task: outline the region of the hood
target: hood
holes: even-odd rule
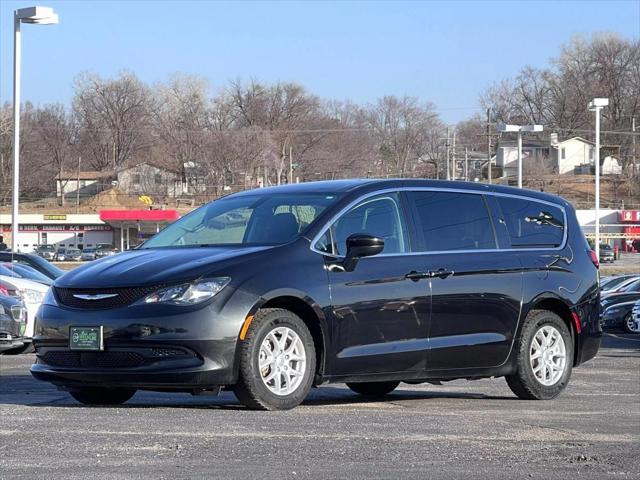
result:
[[[131,286],[152,285],[190,281],[216,271],[216,264],[223,261],[249,255],[273,247],[245,247],[241,248],[229,247],[196,247],[194,248],[165,248],[132,250],[109,256],[91,262],[72,270],[56,280],[55,286],[69,288],[110,288]]]
[[[4,283],[9,285],[16,289],[28,289],[33,290],[44,293],[48,292],[49,286],[43,284],[35,281],[22,278],[0,275],[0,283]]]

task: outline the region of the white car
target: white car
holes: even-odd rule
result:
[[[24,335],[25,341],[25,350],[30,349],[31,340],[34,334],[35,321],[36,313],[45,297],[50,287],[44,284],[22,278],[18,278],[4,275],[0,275],[0,293],[18,298],[22,301],[27,311],[27,323]]]

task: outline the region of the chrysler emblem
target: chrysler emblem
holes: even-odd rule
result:
[[[111,298],[118,296],[119,295],[115,293],[113,294],[73,294],[73,297],[83,300],[93,301],[96,300],[101,300]]]

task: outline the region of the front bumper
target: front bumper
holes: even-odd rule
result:
[[[111,387],[171,391],[192,391],[234,384],[237,380],[236,355],[237,337],[244,318],[223,314],[215,302],[203,307],[179,307],[168,305],[145,305],[99,310],[83,310],[43,304],[36,320],[36,332],[33,340],[38,360],[30,369],[33,377],[67,388],[95,385]],[[96,352],[81,352],[69,350],[69,326],[97,326],[103,325],[104,350]],[[183,352],[176,356],[175,351]]]

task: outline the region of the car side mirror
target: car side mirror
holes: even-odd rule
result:
[[[383,251],[384,247],[384,239],[370,235],[364,234],[353,234],[348,237],[346,241],[347,250],[343,265],[344,271],[353,271],[359,258],[377,255]]]

